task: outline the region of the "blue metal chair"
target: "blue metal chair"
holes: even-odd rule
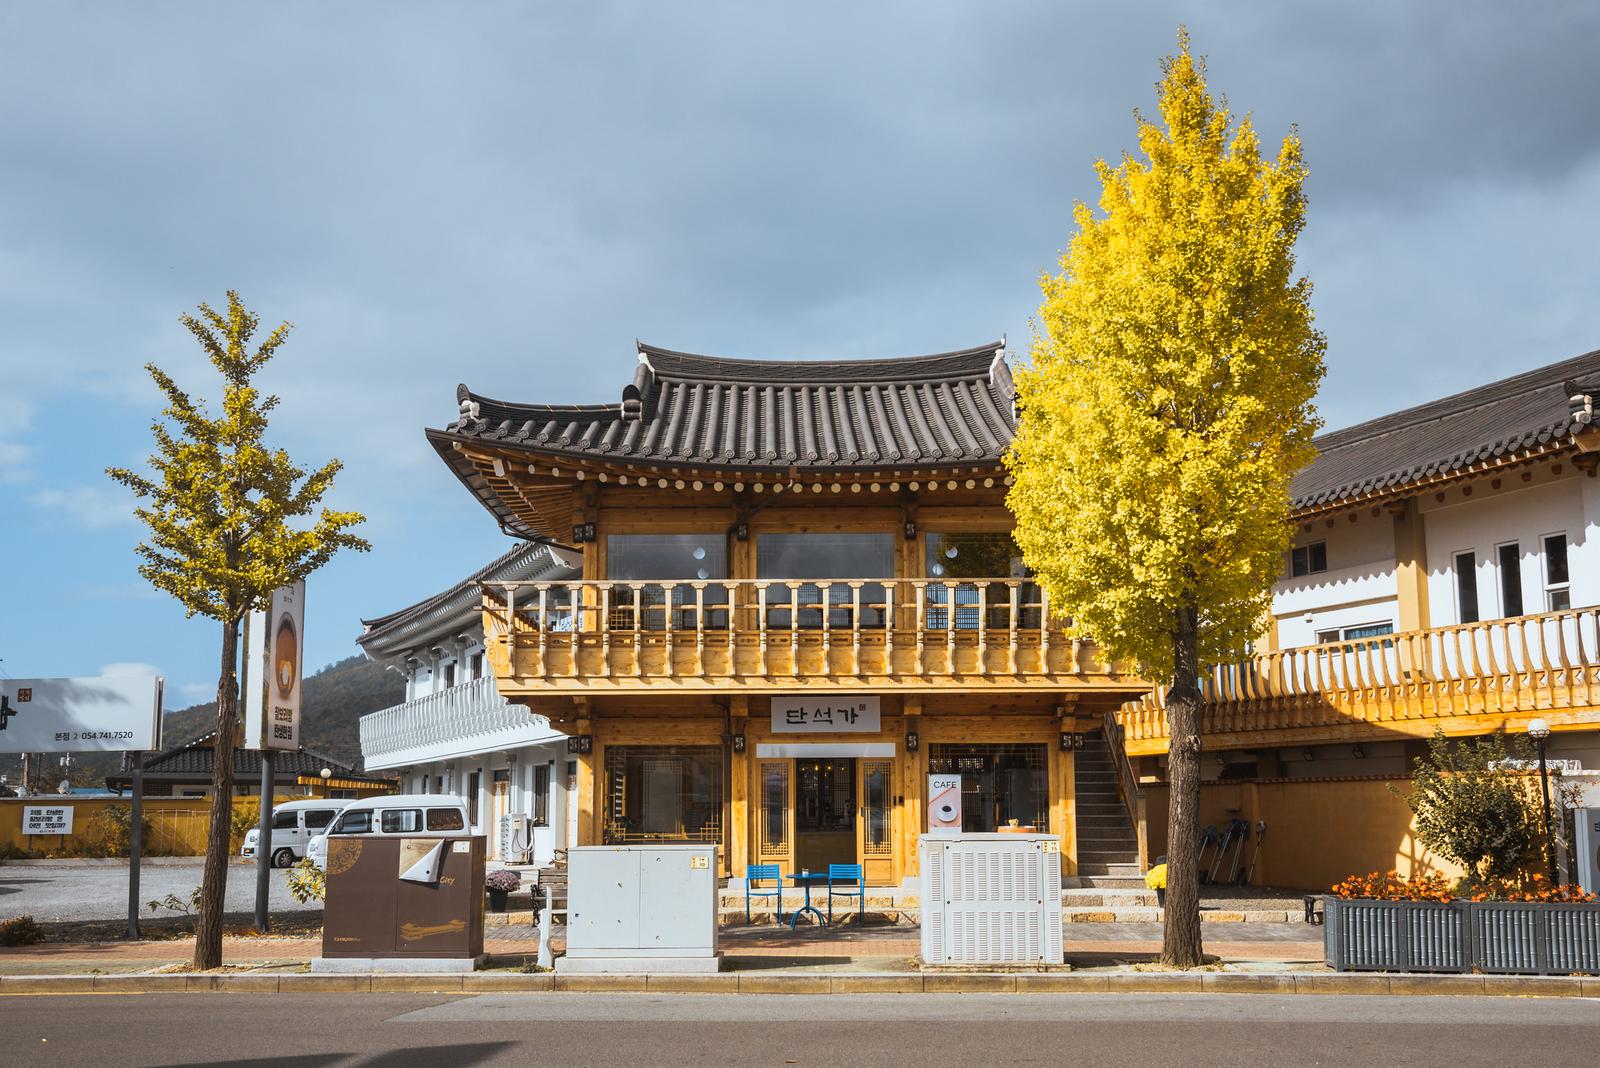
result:
[[[854,896],[858,898],[858,924],[864,925],[864,903],[865,891],[863,869],[861,864],[830,864],[828,872],[828,921],[831,926],[833,917],[832,904],[835,895],[846,898]],[[836,889],[836,882],[853,883],[853,888]]]
[[[747,866],[746,889],[746,915],[747,925],[751,925],[751,897],[773,897],[777,899],[777,920],[781,924],[784,918],[782,909],[783,878],[779,864],[756,865],[752,864]],[[776,888],[756,888],[752,885],[761,880],[775,880]]]

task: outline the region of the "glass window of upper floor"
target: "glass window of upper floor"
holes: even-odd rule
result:
[[[1027,575],[1021,552],[1011,534],[1002,532],[988,533],[953,533],[931,532],[926,535],[925,572],[928,578],[1021,578]]]
[[[819,532],[815,533],[768,533],[757,536],[757,577],[763,579],[817,579],[890,578],[894,576],[895,535],[888,533],[860,532]]]
[[[633,534],[608,536],[606,544],[606,578],[613,580],[714,580],[727,578],[725,536],[719,532],[683,534]]]
[[[1299,577],[1324,572],[1328,570],[1326,541],[1318,541],[1294,547],[1290,550],[1290,577]]]

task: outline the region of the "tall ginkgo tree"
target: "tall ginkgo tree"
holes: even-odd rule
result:
[[[1150,679],[1165,686],[1169,732],[1168,888],[1163,957],[1170,966],[1194,967],[1203,960],[1198,900],[1201,669],[1241,655],[1258,632],[1290,538],[1290,481],[1315,456],[1311,437],[1320,424],[1311,405],[1323,373],[1324,338],[1313,328],[1310,282],[1295,273],[1294,247],[1306,214],[1301,142],[1291,131],[1273,159],[1264,157],[1249,117],[1237,123],[1207,89],[1203,62],[1192,56],[1187,33],[1180,31],[1179,53],[1162,61],[1158,121],[1135,114],[1141,159],[1127,154],[1117,167],[1099,161],[1100,210],[1075,205],[1076,229],[1056,275],[1041,279],[1044,297],[1030,365],[1017,374],[1020,423],[1009,461],[1018,544],[1059,612],[1116,658],[1135,661]]]
[[[284,450],[269,448],[264,439],[278,397],[259,393],[252,380],[285,341],[291,324],[281,324],[251,351],[259,319],[229,290],[226,315],[199,304],[199,315],[181,317],[223,379],[220,412],[213,416],[154,363],[146,366],[167,402],[152,428],[155,444],[148,475],[113,467],[106,474],[134,491],[141,502],[135,513],[148,529],[148,538],[137,547],[140,574],[156,588],[178,599],[189,616],[203,615],[220,622],[222,633],[213,756],[211,805],[194,958],[196,968],[219,967],[233,791],[233,757],[239,693],[237,678],[239,625],[249,611],[267,609],[272,591],[300,580],[324,565],[340,549],[368,550],[368,543],[350,531],[364,519],[356,512],[330,510],[321,504],[342,465],[336,459],[309,473],[295,464]]]

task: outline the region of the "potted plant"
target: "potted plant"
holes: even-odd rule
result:
[[[1347,878],[1324,901],[1326,961],[1338,970],[1374,970],[1537,974],[1600,973],[1600,907],[1592,895],[1575,886],[1550,887],[1540,873],[1517,880],[1479,880],[1470,898],[1460,896],[1450,882],[1437,874],[1402,878],[1392,871]]]
[[[503,869],[489,873],[485,883],[488,894],[491,911],[501,913],[506,912],[508,895],[520,888],[521,880],[517,873]]]
[[[1150,868],[1144,875],[1144,880],[1148,888],[1154,891],[1157,896],[1158,906],[1164,907],[1167,882],[1167,863],[1159,863]]]

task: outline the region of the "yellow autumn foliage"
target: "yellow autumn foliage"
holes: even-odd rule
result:
[[[1141,157],[1095,165],[1103,187],[1099,213],[1080,201],[1075,207],[1076,232],[1055,276],[1046,275],[1030,365],[1016,375],[1021,421],[1008,462],[1014,481],[1008,502],[1017,518],[1016,540],[1058,612],[1120,659],[1132,659],[1154,680],[1172,680],[1179,618],[1195,619],[1200,664],[1240,655],[1259,626],[1291,536],[1289,482],[1313,457],[1312,436],[1320,423],[1311,404],[1323,374],[1324,337],[1314,329],[1308,280],[1295,277],[1294,243],[1304,223],[1306,171],[1297,134],[1286,136],[1274,160],[1264,159],[1249,117],[1234,125],[1225,104],[1212,99],[1185,33],[1158,86],[1159,122],[1136,114]]]

